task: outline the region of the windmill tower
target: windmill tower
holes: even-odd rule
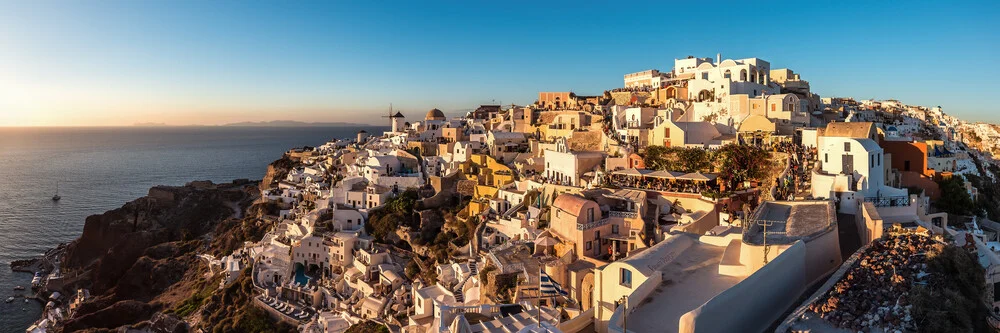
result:
[[[391,132],[396,133],[402,132],[405,128],[404,129],[405,119],[404,117],[398,110],[394,115],[393,112],[392,104],[390,104],[389,112],[387,116],[383,116],[383,118],[389,118],[391,123]]]

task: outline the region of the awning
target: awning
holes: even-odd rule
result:
[[[643,169],[643,170],[636,169],[634,168],[630,168],[632,169],[627,169],[613,172],[613,174],[617,175],[638,176],[642,176],[646,174],[651,173],[651,171]]]
[[[661,171],[656,171],[646,174],[645,176],[649,177],[658,178],[662,178],[671,179],[676,178],[680,176],[685,174],[681,172],[665,171],[659,170]]]
[[[685,180],[702,181],[710,181],[716,179],[718,175],[712,174],[704,174],[699,172],[690,173],[686,174],[677,177],[675,178]]]
[[[616,235],[612,234],[601,238],[606,239],[620,241],[629,241],[629,237],[628,236],[620,235]]]

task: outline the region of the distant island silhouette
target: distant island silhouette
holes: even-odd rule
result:
[[[239,127],[337,127],[360,126],[364,126],[368,127],[377,125],[366,124],[362,123],[336,122],[307,122],[287,120],[275,120],[273,121],[256,121],[258,122],[249,121],[230,123],[219,125],[197,125],[193,124],[187,125],[174,125],[156,122],[145,122],[132,124],[135,127],[204,127],[208,126]]]

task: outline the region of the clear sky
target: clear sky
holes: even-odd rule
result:
[[[622,85],[622,74],[653,68],[670,71],[674,59],[689,56],[735,58],[758,57],[769,61],[773,68],[790,68],[801,74],[819,95],[885,99],[895,98],[911,104],[944,107],[945,111],[969,120],[1000,122],[1000,109],[994,96],[1000,95],[1000,23],[1000,1],[935,2],[843,1],[814,4],[810,2],[640,1],[553,2],[543,1],[459,1],[433,4],[416,1],[313,2],[309,1],[36,1],[0,0],[0,126],[129,125],[143,121],[179,125],[274,120],[379,122],[390,102],[410,117],[419,118],[433,106],[455,115],[487,102],[526,104],[534,101],[539,91],[569,91],[592,95]]]

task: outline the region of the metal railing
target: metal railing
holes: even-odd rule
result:
[[[610,211],[609,212],[608,216],[613,217],[631,218],[635,218],[639,217],[637,212],[617,211],[612,211],[614,210]]]
[[[611,222],[609,218],[604,218],[593,222],[577,224],[577,229],[581,231],[583,230],[587,230],[605,225],[606,225]]]
[[[772,226],[776,224],[783,225],[787,222],[783,220],[772,220],[760,219],[751,217],[743,222],[742,239],[745,244],[753,244],[751,236],[759,232],[763,234],[763,229],[762,225]],[[778,235],[785,236],[786,232],[771,231],[769,229],[763,237],[774,235]]]
[[[910,206],[910,201],[908,197],[904,196],[899,196],[883,197],[865,197],[863,202],[871,202],[876,207],[905,207]]]

